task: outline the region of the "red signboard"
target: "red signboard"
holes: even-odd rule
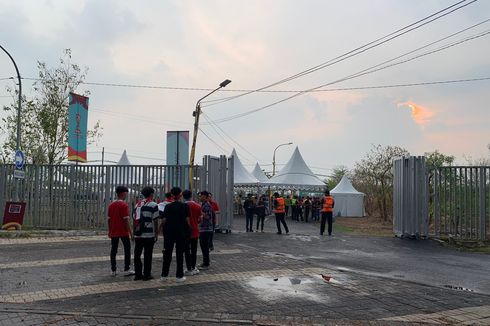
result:
[[[23,219],[25,211],[26,203],[24,202],[6,202],[3,218],[3,222],[2,229],[8,229],[12,228],[19,229],[23,223]]]

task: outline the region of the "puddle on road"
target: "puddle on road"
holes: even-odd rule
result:
[[[262,277],[258,276],[253,278],[247,282],[247,289],[252,292],[260,298],[266,301],[273,300],[279,300],[285,298],[299,298],[306,299],[318,302],[325,302],[324,297],[323,299],[314,292],[314,287],[321,284],[308,278],[292,277],[278,277],[280,278]]]

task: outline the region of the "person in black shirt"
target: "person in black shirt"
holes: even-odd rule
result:
[[[261,232],[263,232],[264,226],[264,222],[266,214],[265,196],[261,196],[256,206],[257,221],[256,230],[258,233],[259,229],[259,223],[261,223]]]
[[[174,243],[176,247],[176,254],[177,268],[176,272],[177,282],[181,282],[185,281],[183,265],[184,261],[184,253],[187,239],[189,238],[191,229],[190,226],[190,210],[188,205],[180,201],[182,194],[182,190],[178,187],[173,187],[171,191],[173,202],[167,204],[164,211],[161,214],[163,228],[164,242],[164,250],[162,271],[161,276],[161,280],[167,280],[171,263]]]
[[[246,232],[253,232],[253,216],[255,212],[255,203],[253,197],[252,199],[252,194],[248,194],[243,206],[244,206],[246,218]]]

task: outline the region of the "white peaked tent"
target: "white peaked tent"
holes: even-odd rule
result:
[[[237,185],[256,185],[260,183],[259,180],[247,171],[239,159],[235,150],[234,148],[230,156],[233,156],[234,168],[234,184]]]
[[[364,194],[356,190],[349,179],[345,174],[341,180],[330,192],[333,197],[335,201],[334,212],[334,216],[364,217]]]
[[[128,158],[126,150],[124,150],[119,161],[118,161],[117,165],[131,165],[131,164]]]
[[[316,188],[325,186],[325,183],[316,176],[314,174],[306,164],[299,151],[298,147],[296,147],[295,151],[285,166],[274,176],[265,183],[269,185],[288,186],[298,188],[309,188],[314,187]]]
[[[259,164],[257,162],[255,166],[255,167],[251,174],[256,178],[258,179],[260,183],[264,183],[268,181],[269,179],[264,173],[261,168]]]

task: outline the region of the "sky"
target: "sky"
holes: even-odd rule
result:
[[[225,79],[233,80],[231,84],[206,99],[213,100],[240,94],[237,90],[255,90],[331,60],[428,16],[457,2],[446,0],[350,0],[336,1],[304,0],[191,1],[55,0],[0,0],[0,42],[15,59],[23,77],[36,77],[38,60],[54,68],[66,47],[72,49],[72,62],[89,69],[85,82],[201,89],[187,90],[81,85],[77,92],[90,91],[89,127],[99,120],[104,130],[102,139],[89,147],[88,160],[100,160],[103,146],[109,161],[117,161],[125,148],[132,164],[164,164],[166,152],[165,134],[169,130],[192,130],[194,120],[192,113],[198,100]],[[251,171],[258,161],[264,170],[271,171],[274,148],[283,143],[293,142],[293,145],[280,147],[276,153],[277,170],[285,164],[297,145],[310,169],[320,175],[328,175],[335,166],[344,165],[351,168],[376,144],[401,146],[416,156],[435,149],[456,157],[456,162],[465,163],[465,157],[489,157],[490,129],[490,80],[402,87],[369,88],[373,86],[388,86],[486,78],[490,77],[490,34],[483,34],[490,31],[490,1],[481,0],[471,3],[467,6],[396,38],[311,73],[267,89],[277,91],[302,91],[325,85],[320,91],[303,93],[288,100],[281,101],[298,93],[278,92],[257,92],[214,105],[203,104],[196,150],[196,161],[200,162],[203,155],[230,155],[234,146],[242,163]],[[0,52],[0,107],[12,102],[5,88],[14,86],[14,81],[2,79],[16,74],[6,54]],[[402,62],[384,69],[345,80],[349,76],[397,57],[390,64]],[[482,22],[484,23],[406,56],[400,56]],[[279,101],[280,103],[231,120],[226,119]],[[23,80],[23,90],[27,96],[32,95],[32,81]],[[440,51],[432,51],[465,40]]]

